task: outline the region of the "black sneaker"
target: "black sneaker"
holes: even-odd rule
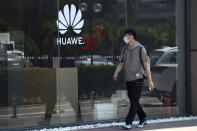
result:
[[[122,128],[126,130],[130,130],[132,127],[132,125],[130,124],[125,124],[121,125]]]
[[[139,128],[145,127],[143,126],[147,124],[147,119],[145,117],[145,119],[139,122],[140,123],[135,126]]]
[[[41,118],[42,120],[37,123],[40,125],[50,125],[50,119],[42,117]]]

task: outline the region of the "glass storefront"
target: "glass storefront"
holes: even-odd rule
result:
[[[142,92],[142,97],[140,101],[144,109],[149,116],[159,116],[180,114],[180,108],[184,105],[180,105],[177,90],[186,90],[179,87],[178,81],[185,79],[183,74],[178,67],[184,68],[184,63],[180,57],[184,55],[184,44],[176,43],[177,35],[177,7],[179,4],[174,0],[70,0],[21,0],[17,1],[9,0],[4,1],[0,0],[0,62],[0,129],[36,126],[70,123],[105,120],[125,118],[130,105],[125,86],[125,82],[123,73],[122,71],[117,81],[113,81],[113,74],[117,66],[121,50],[124,46],[123,39],[123,33],[126,28],[135,28],[139,37],[138,41],[145,47],[150,58],[150,63],[153,81],[155,85],[155,91],[151,92],[145,87]]]

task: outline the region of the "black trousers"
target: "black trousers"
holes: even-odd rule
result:
[[[139,118],[139,120],[143,120],[147,115],[146,114],[143,110],[139,102],[141,95],[141,90],[143,86],[143,81],[145,80],[141,79],[137,79],[139,80],[129,81],[131,82],[126,82],[126,87],[128,92],[128,96],[130,101],[130,107],[129,112],[126,118],[126,124],[132,124],[132,122],[134,119],[136,115],[137,114]]]

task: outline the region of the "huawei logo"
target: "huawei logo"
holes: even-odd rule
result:
[[[64,6],[63,13],[61,12],[63,11],[59,11],[59,17],[58,15],[59,19],[55,22],[57,22],[57,27],[59,28],[59,32],[62,34],[65,34],[68,30],[69,27],[71,27],[73,31],[77,34],[79,34],[80,33],[82,28],[84,24],[84,20],[82,18],[82,13],[80,9],[77,12],[76,6],[72,4],[71,5],[70,9],[68,5],[66,5]]]

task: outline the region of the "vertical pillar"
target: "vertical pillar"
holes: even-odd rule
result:
[[[197,30],[197,12],[197,7],[196,9],[197,1],[195,0],[189,0],[188,10],[189,12],[189,33],[190,35],[188,36],[189,42],[189,54],[190,62],[189,60],[190,68],[190,77],[191,95],[191,114],[193,115],[197,115],[197,106],[196,102],[197,98],[197,86],[196,88],[197,82],[197,50],[197,36],[196,38]]]
[[[186,86],[185,82],[186,78],[185,66],[185,52],[187,42],[186,44],[185,40],[185,0],[176,0],[176,4],[175,2],[176,8],[176,43],[178,47],[177,57],[177,61],[178,67],[176,73],[177,71],[176,78],[176,85],[177,101],[179,109],[179,113],[181,114],[185,114],[186,110]]]

